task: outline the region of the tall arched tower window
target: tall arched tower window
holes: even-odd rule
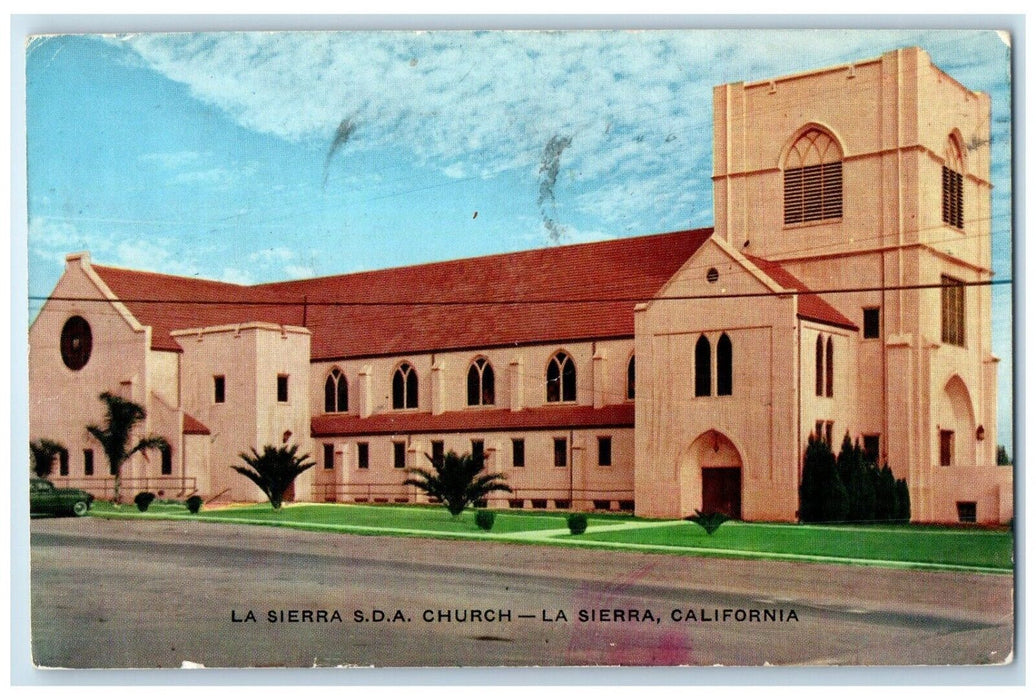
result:
[[[703,335],[701,335],[695,346],[695,396],[701,397],[711,395],[711,347],[707,338]]]
[[[338,368],[333,368],[325,382],[325,386],[324,409],[325,413],[344,412],[348,411],[348,391],[347,380],[345,376]]]
[[[467,406],[493,405],[495,401],[495,379],[493,367],[485,358],[480,357],[473,361],[469,368],[467,380]]]
[[[717,343],[717,396],[728,396],[732,394],[732,344],[727,334],[723,333]]]
[[[842,214],[842,151],[836,141],[827,133],[817,128],[810,128],[801,135],[788,151],[784,165],[784,224],[794,224],[841,218]]]
[[[815,358],[815,390],[816,396],[824,396],[824,350],[823,337],[819,334],[816,341]]]
[[[393,376],[393,409],[399,409],[418,408],[418,391],[416,371],[407,363],[403,363],[398,367]]]
[[[834,375],[833,366],[833,341],[831,337],[828,337],[826,347],[826,373],[825,394],[828,398],[833,396],[833,379]]]
[[[959,229],[964,229],[963,202],[963,182],[964,164],[962,150],[958,141],[952,134],[947,141],[945,152],[945,160],[942,169],[942,221]]]
[[[576,401],[576,369],[573,361],[565,352],[558,352],[550,361],[547,368],[547,380],[546,385],[548,402]]]
[[[626,395],[626,400],[634,400],[636,395],[635,386],[636,382],[635,363],[635,355],[630,357],[627,368]]]

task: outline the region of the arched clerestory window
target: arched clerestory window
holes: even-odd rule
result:
[[[816,396],[824,396],[824,345],[822,336],[818,335],[816,342],[815,357],[815,390]]]
[[[833,396],[833,381],[834,373],[833,369],[834,365],[833,358],[833,339],[829,336],[827,340],[826,349],[826,369],[825,394],[828,398]]]
[[[348,412],[348,384],[346,376],[337,368],[333,368],[325,381],[324,394],[324,413]]]
[[[635,400],[636,390],[635,354],[630,357],[627,368],[626,389],[626,400]]]
[[[818,128],[808,128],[793,144],[785,157],[784,170],[784,224],[794,224],[841,218],[842,214],[842,152],[837,142],[826,132]]]
[[[728,396],[732,394],[732,344],[727,334],[723,333],[717,343],[716,353],[717,357],[717,396]]]
[[[474,360],[469,368],[467,378],[467,406],[474,406],[495,405],[495,377],[492,365],[484,358],[480,358]]]
[[[965,170],[963,152],[957,139],[952,134],[946,143],[944,164],[942,168],[942,221],[959,229],[964,229],[963,178]]]
[[[410,364],[404,362],[396,370],[393,376],[393,409],[406,409],[418,407],[418,381],[416,372]]]
[[[711,396],[711,346],[707,338],[703,334],[698,340],[695,346],[695,397]]]
[[[573,360],[564,352],[558,352],[551,359],[547,367],[546,384],[547,402],[567,402],[576,400],[576,370]]]

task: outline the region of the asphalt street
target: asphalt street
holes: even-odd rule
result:
[[[78,668],[165,668],[197,663],[207,667],[456,666],[963,664],[1004,663],[1013,649],[1013,578],[1004,576],[669,556],[512,544],[337,535],[197,522],[119,521],[84,518],[33,520],[30,530],[32,651],[38,666]]]

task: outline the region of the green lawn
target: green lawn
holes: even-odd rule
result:
[[[1011,568],[1013,553],[1013,539],[1008,531],[900,526],[863,526],[859,527],[767,524],[728,522],[709,537],[703,529],[691,523],[677,523],[669,527],[594,533],[590,531],[578,538],[595,542],[615,542],[728,550],[734,552],[769,552],[884,561],[905,561],[982,567]]]
[[[587,533],[579,536],[568,535],[565,512],[498,510],[492,532],[483,532],[475,525],[473,508],[454,518],[443,507],[388,505],[302,504],[275,511],[267,504],[207,509],[191,516],[184,505],[173,503],[154,504],[143,514],[132,504],[117,508],[106,502],[96,502],[90,514],[99,517],[193,520],[288,527],[318,531],[359,534],[483,539],[560,546],[575,546],[666,553],[681,555],[810,560],[838,563],[931,568],[961,568],[1006,573],[1012,571],[1013,539],[1010,531],[926,526],[829,526],[728,522],[710,537],[698,526],[689,522],[652,520],[617,514],[590,514]]]

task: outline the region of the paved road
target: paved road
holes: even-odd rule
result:
[[[335,535],[197,522],[109,521],[87,518],[34,520],[31,525],[33,653],[39,666],[84,668],[179,667],[186,661],[211,667],[308,666],[545,665],[979,664],[1004,662],[1013,646],[1011,577],[695,558],[504,544]],[[580,611],[596,611],[597,620],[580,620]]]

